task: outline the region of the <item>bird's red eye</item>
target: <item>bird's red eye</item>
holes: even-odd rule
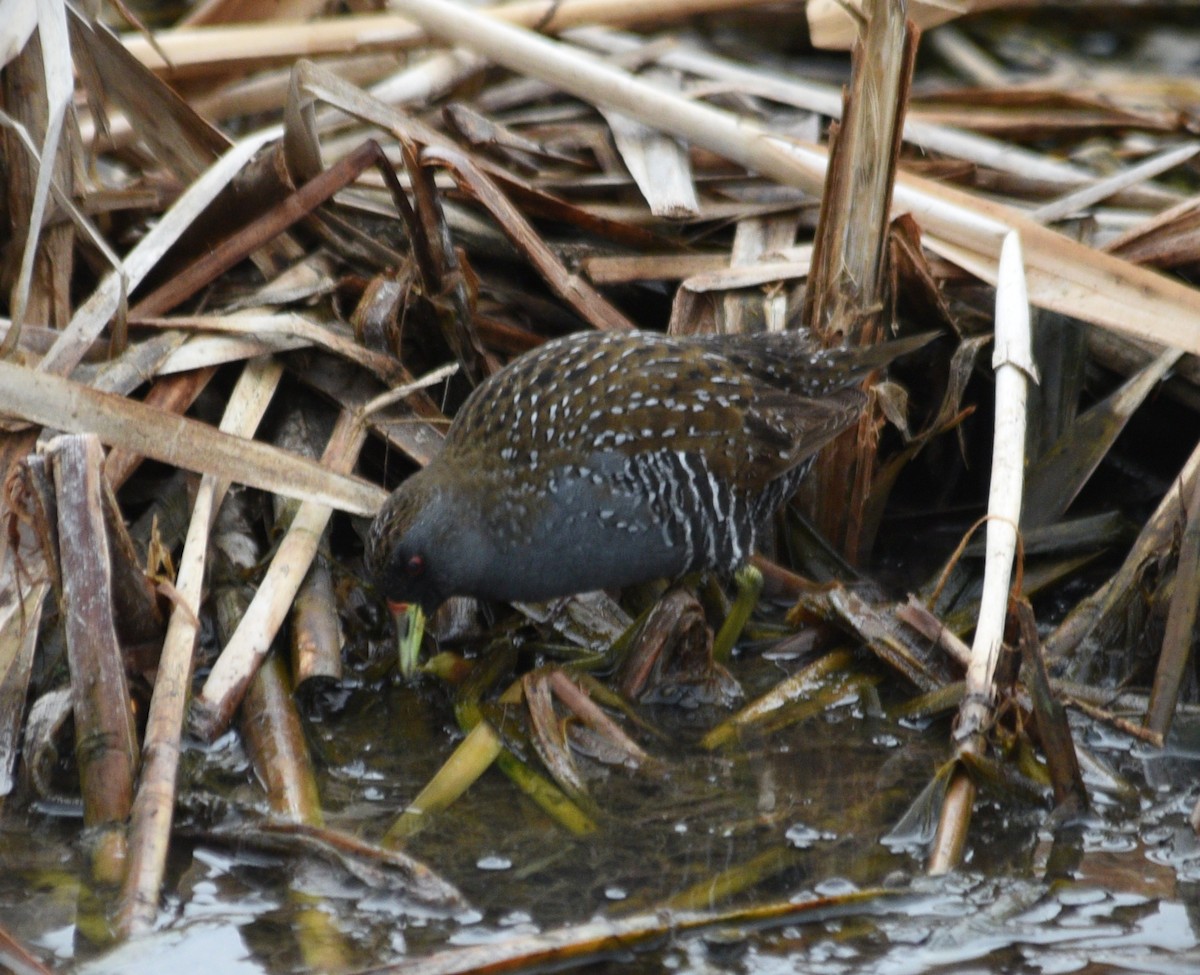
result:
[[[406,567],[408,575],[413,577],[421,575],[425,568],[424,559],[419,555],[413,555],[408,561]]]

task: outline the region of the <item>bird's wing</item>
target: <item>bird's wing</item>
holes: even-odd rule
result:
[[[743,490],[757,491],[808,459],[856,421],[866,403],[866,396],[860,390],[848,389],[820,399],[809,399],[770,389],[760,391],[744,418],[747,455],[732,476]]]

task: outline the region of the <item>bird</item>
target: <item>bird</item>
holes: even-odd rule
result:
[[[826,348],[808,331],[686,336],[646,331],[579,332],[551,340],[513,360],[474,389],[452,421],[439,453],[388,496],[367,534],[365,558],[368,571],[398,620],[428,617],[450,596],[533,603],[591,590],[614,589],[659,579],[675,580],[702,569],[728,575],[748,561],[764,522],[797,488],[821,448],[856,421],[867,400],[859,385],[867,374],[930,341],[931,333],[860,348]],[[415,667],[416,647],[400,652]]]

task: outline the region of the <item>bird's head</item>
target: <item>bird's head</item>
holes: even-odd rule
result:
[[[455,591],[442,566],[447,546],[440,544],[454,529],[443,516],[446,507],[434,480],[423,470],[409,478],[387,499],[373,522],[367,540],[366,560],[368,569],[396,621],[402,673],[408,674],[415,668],[425,621]]]

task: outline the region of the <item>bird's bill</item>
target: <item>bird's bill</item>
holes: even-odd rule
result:
[[[389,608],[392,612],[396,628],[398,655],[400,673],[406,677],[411,676],[416,670],[425,627],[425,613],[417,603],[389,603]]]

